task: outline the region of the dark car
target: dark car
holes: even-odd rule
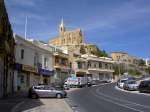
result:
[[[61,98],[65,98],[67,95],[66,91],[55,88],[47,85],[40,85],[38,86],[33,86],[29,89],[28,96],[29,98],[33,98],[33,99],[41,97],[52,97]]]
[[[150,80],[144,80],[146,81],[141,81],[141,82],[138,89],[139,89],[139,92],[143,92],[150,93]]]

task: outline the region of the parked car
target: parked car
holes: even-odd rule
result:
[[[93,80],[89,83],[91,83],[91,85],[96,85],[100,84],[100,81],[98,80]]]
[[[123,88],[124,83],[129,79],[120,79],[119,81],[118,79],[117,85],[119,88]]]
[[[37,86],[33,86],[29,89],[28,96],[31,98],[36,99],[34,98],[45,97],[52,97],[61,98],[65,98],[67,96],[67,92],[66,91],[55,88],[48,85],[41,85]]]
[[[136,81],[134,80],[129,80],[125,82],[123,86],[123,89],[128,90],[137,90],[138,89],[138,85]]]
[[[150,93],[150,80],[144,80],[146,81],[141,81],[141,82],[138,89],[139,89],[139,92],[145,92]]]
[[[70,86],[66,84],[64,84],[63,87],[64,90],[69,90],[70,88]]]
[[[88,78],[86,77],[69,77],[65,80],[64,84],[69,85],[71,87],[82,87],[86,86],[87,82],[88,82]]]

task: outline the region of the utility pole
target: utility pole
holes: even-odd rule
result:
[[[26,15],[25,26],[25,39],[27,39],[27,17]]]

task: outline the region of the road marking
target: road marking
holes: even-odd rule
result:
[[[98,95],[94,94],[96,97],[103,100],[114,104],[125,108],[133,110],[139,112],[144,112],[144,111],[137,109],[124,105],[121,104],[113,101],[114,100],[107,99],[103,97],[101,97]]]
[[[118,90],[128,93],[136,94],[141,95],[150,96],[150,94],[142,93],[136,92],[128,91],[121,89],[116,86],[114,87],[117,91]]]
[[[11,112],[16,112],[16,109],[25,102],[23,101],[17,104],[12,108]]]
[[[121,99],[112,97],[108,95],[106,95],[102,93],[99,92],[99,89],[101,88],[99,88],[96,90],[97,94],[110,98],[114,100],[116,100],[126,103],[132,104],[133,106],[133,104],[139,106],[146,108],[149,108],[150,110],[150,106],[148,106],[140,104],[126,100]]]
[[[92,94],[98,98],[103,100],[114,104],[125,108],[133,110],[139,112],[144,112],[144,111],[137,109],[124,105],[121,104],[113,101],[114,100],[107,99],[103,97],[100,97],[100,95],[97,95],[91,91]]]
[[[111,103],[114,103],[114,101],[113,100],[120,101],[120,102],[127,103],[129,104],[121,105],[120,103],[117,102],[117,103],[115,103],[116,104],[118,105],[118,104],[122,106],[127,107],[133,110],[133,109],[137,111],[144,112],[142,110],[136,109],[135,108],[132,108],[134,104],[134,106],[141,106],[141,107],[144,107],[145,109],[150,109],[150,107],[149,106],[142,105],[134,102],[128,101],[127,100],[121,100],[122,99],[114,98],[114,97],[109,96],[102,93],[100,93],[100,88],[104,87],[104,85],[96,89],[96,93],[99,94],[99,95],[96,95],[91,91],[95,96],[100,97],[100,95],[104,97],[100,99],[102,99],[111,102]],[[130,107],[128,105],[132,106],[132,107]],[[110,98],[109,100],[108,98]],[[105,97],[105,98],[104,98]],[[107,98],[107,99],[106,99]]]

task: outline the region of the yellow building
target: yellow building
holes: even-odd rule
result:
[[[70,31],[66,31],[63,19],[62,18],[61,23],[59,27],[59,36],[56,37],[51,39],[49,42],[49,45],[58,46],[62,46],[60,47],[64,46],[77,45],[83,44],[82,43],[84,42],[82,33],[81,29],[78,29],[80,28]]]
[[[112,51],[111,56],[114,61],[125,61],[125,59],[127,59],[129,57],[127,53],[121,52],[113,52]]]
[[[112,51],[111,56],[114,61],[119,61],[123,63],[126,63],[132,65],[138,66],[139,65],[139,61],[142,59],[132,56],[131,57],[128,53],[122,52],[113,52]]]

